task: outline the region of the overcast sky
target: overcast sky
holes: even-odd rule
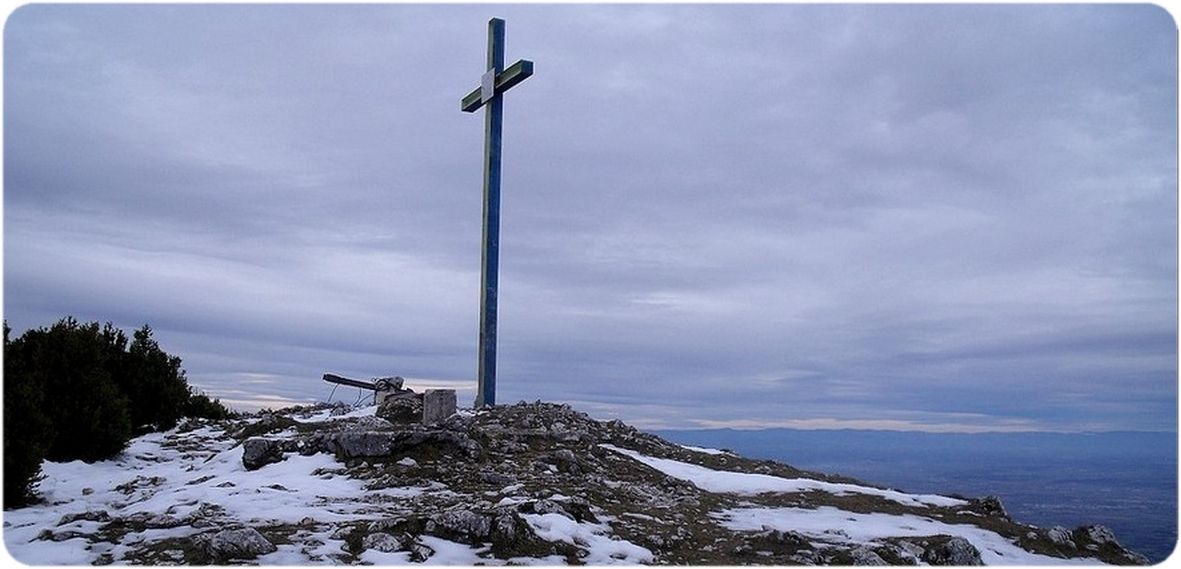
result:
[[[325,371],[358,378],[401,374],[412,388],[458,386],[462,404],[474,399],[480,255],[483,113],[462,113],[458,103],[484,73],[487,19],[507,19],[507,60],[532,59],[536,74],[505,95],[498,402],[544,399],[644,427],[769,426],[889,428],[939,431],[1177,429],[1177,29],[1169,13],[1152,6],[521,5],[423,6],[29,5],[10,15],[4,33],[4,316],[17,334],[69,315],[132,329],[148,322],[166,350],[183,358],[190,383],[242,409],[328,399]]]

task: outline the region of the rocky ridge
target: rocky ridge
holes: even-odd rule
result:
[[[45,504],[5,513],[5,541],[11,556],[28,563],[151,564],[385,564],[425,562],[449,564],[708,564],[975,565],[985,563],[1074,563],[1148,564],[1144,558],[1123,548],[1109,529],[1099,526],[1041,529],[1011,519],[998,499],[913,495],[876,487],[849,478],[804,471],[773,461],[748,459],[725,452],[679,446],[616,421],[598,421],[567,406],[537,402],[461,412],[433,425],[395,423],[374,415],[374,408],[355,410],[335,404],[298,407],[223,422],[190,421],[169,432],[138,439],[119,460],[94,464],[46,465]],[[88,468],[114,475],[70,481]]]

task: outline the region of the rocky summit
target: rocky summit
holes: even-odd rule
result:
[[[139,437],[115,460],[93,463],[45,463],[38,489],[44,502],[4,513],[4,540],[10,555],[28,564],[488,564],[916,565],[1043,564],[1147,564],[1144,558],[1123,548],[1109,529],[1100,526],[1039,528],[1011,519],[998,499],[906,493],[836,476],[803,471],[779,462],[747,459],[725,451],[679,446],[616,421],[599,421],[565,406],[538,402],[502,406],[476,412],[465,409],[434,423],[394,422],[377,416],[375,407],[352,409],[338,404],[297,407],[219,422],[189,421],[172,430]]]

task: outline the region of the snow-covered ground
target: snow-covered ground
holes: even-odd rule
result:
[[[218,431],[205,427],[175,438],[176,431],[149,434],[135,439],[118,458],[89,464],[79,461],[65,463],[43,462],[43,478],[37,487],[46,504],[4,512],[4,541],[10,554],[20,562],[39,565],[91,563],[105,552],[117,560],[134,544],[171,537],[182,537],[203,531],[181,523],[204,508],[209,517],[247,522],[296,524],[309,517],[321,522],[366,519],[378,516],[371,504],[361,499],[367,496],[361,482],[342,475],[343,466],[328,455],[293,456],[262,471],[247,472],[242,463],[242,449]],[[168,526],[170,517],[177,527],[144,530],[126,535],[119,545],[90,544],[82,537],[60,541],[36,540],[42,529],[51,528],[60,535],[73,530],[81,534],[96,531],[101,522],[81,520],[57,527],[63,516],[103,511],[112,517],[159,516],[153,525]],[[295,555],[281,547],[278,552],[259,558],[260,562],[311,562],[317,555]],[[202,444],[183,450],[166,443],[184,440]],[[324,542],[337,541],[336,548],[344,542],[325,535],[316,537]]]
[[[38,489],[44,503],[3,513],[3,536],[7,551],[18,561],[33,565],[75,565],[102,562],[126,563],[138,559],[133,553],[162,540],[206,534],[223,527],[283,528],[286,537],[275,544],[278,549],[252,560],[263,565],[337,564],[346,561],[383,565],[412,563],[412,553],[369,546],[355,556],[345,553],[348,524],[360,521],[391,520],[431,503],[467,507],[479,500],[492,507],[573,500],[550,487],[542,494],[529,494],[523,483],[506,483],[497,490],[464,495],[461,482],[424,475],[414,485],[400,479],[370,488],[332,455],[288,453],[283,460],[249,472],[242,464],[243,448],[219,429],[207,426],[184,432],[177,430],[140,436],[116,459],[94,463],[45,463]],[[966,506],[965,500],[935,495],[911,494],[853,484],[717,470],[684,462],[654,457],[614,445],[598,445],[710,492],[744,496],[708,516],[717,531],[757,532],[773,528],[806,536],[817,547],[882,544],[885,538],[949,535],[963,537],[978,549],[987,564],[1095,564],[1095,558],[1065,559],[1029,553],[1003,536],[974,525],[948,523],[937,519],[938,508]],[[616,536],[620,521],[599,508],[595,522],[556,513],[525,509],[519,516],[539,539],[576,546],[584,564],[641,564],[662,560],[651,550]],[[828,506],[813,508],[757,506],[759,494],[805,492],[876,496],[904,505],[911,514],[855,513]],[[501,564],[565,564],[566,557],[496,559],[487,543],[474,546],[424,534],[416,538],[431,552],[423,564],[450,565]],[[328,409],[295,419],[302,422],[358,419],[373,415],[373,406],[333,417]],[[110,541],[94,538],[111,520],[136,520],[123,525],[128,533]],[[420,467],[418,461],[406,456],[392,464],[411,472]],[[628,518],[664,523],[643,513],[626,512]],[[723,451],[689,448],[709,455]],[[267,437],[295,436],[291,430]],[[184,560],[178,549],[173,560]]]
[[[289,455],[284,460],[254,471],[246,470],[242,462],[243,448],[219,430],[207,427],[183,433],[174,430],[135,438],[121,455],[112,460],[96,462],[43,463],[39,488],[44,504],[3,512],[3,538],[8,553],[19,562],[32,565],[90,565],[105,554],[117,563],[138,546],[168,538],[180,538],[210,531],[210,525],[272,526],[281,523],[298,527],[287,544],[279,544],[276,552],[258,556],[257,563],[267,565],[338,564],[345,540],[335,532],[344,522],[383,519],[405,512],[407,500],[427,495],[457,497],[453,491],[437,481],[427,485],[366,489],[363,481],[347,476],[345,466],[329,454]],[[524,517],[543,539],[577,544],[587,550],[587,563],[635,564],[653,559],[651,551],[611,536],[606,524],[579,523],[554,513]],[[496,564],[562,564],[565,558],[499,560],[490,556],[487,547],[474,547],[423,534],[420,542],[435,551],[424,564],[451,565]],[[115,544],[88,540],[106,521],[93,519],[100,512],[112,518],[146,519],[152,528],[128,533]],[[360,554],[361,562],[379,564],[409,564],[409,552],[386,552],[370,549]],[[328,410],[297,420],[307,422],[372,416],[374,406],[331,418]],[[85,518],[58,525],[65,517],[86,514]],[[505,496],[506,501],[526,502],[527,496]],[[57,538],[43,539],[42,532],[49,528]],[[198,519],[209,524],[195,528],[190,524]],[[412,458],[399,464],[414,467]],[[503,489],[510,494],[520,487]]]
[[[725,527],[738,531],[758,531],[772,529],[797,532],[821,543],[861,544],[874,545],[888,537],[913,537],[944,535],[963,537],[979,550],[984,563],[990,565],[1062,565],[1097,564],[1095,559],[1063,559],[1028,552],[1001,535],[970,524],[950,524],[919,515],[898,515],[883,513],[855,513],[828,506],[813,509],[801,508],[736,508],[713,514]],[[829,483],[810,479],[790,479],[760,474],[720,471],[678,461],[646,456],[637,452],[609,445],[600,445],[650,466],[669,476],[690,482],[707,491],[751,495],[769,492],[792,492],[823,491],[838,495],[853,493],[875,495],[909,506],[955,506],[967,504],[964,500],[930,494],[911,494],[850,484]]]
[[[528,514],[523,516],[538,536],[548,541],[560,541],[585,547],[590,553],[583,561],[589,565],[597,565],[618,563],[625,559],[628,564],[646,563],[653,560],[653,555],[649,550],[624,540],[609,537],[610,529],[606,524],[579,523],[565,516],[554,513],[545,514]]]

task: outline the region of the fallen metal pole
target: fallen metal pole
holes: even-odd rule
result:
[[[332,374],[327,373],[323,375],[323,380],[332,383],[376,391],[378,388],[376,383],[360,380],[346,378]]]

